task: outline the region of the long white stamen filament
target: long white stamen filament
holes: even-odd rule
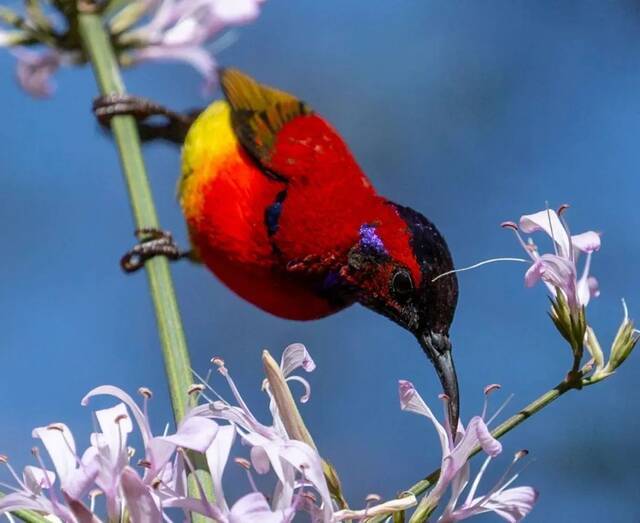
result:
[[[495,419],[503,410],[512,399],[514,396],[514,394],[510,394],[506,399],[496,411],[489,419],[485,424],[490,425]]]
[[[451,274],[456,273],[462,272],[470,270],[489,264],[497,262],[507,261],[527,263],[529,261],[521,258],[504,257],[502,258],[495,258],[482,261],[470,266],[466,267],[445,272],[435,277],[430,281],[434,282],[443,277]],[[523,242],[523,246],[527,251],[527,249]],[[516,235],[518,235],[516,231]]]
[[[191,369],[192,372],[197,379],[210,391],[217,397],[219,401],[223,402],[226,406],[230,405],[216,390],[212,388],[208,382],[211,372],[210,370],[207,374],[207,378],[203,379],[195,370]]]
[[[472,501],[474,497],[480,482],[488,466],[492,459],[492,456],[487,456],[482,465],[471,486],[467,496],[464,504],[467,505]]]
[[[29,490],[17,474],[15,470],[8,461],[4,461],[3,464],[9,469],[10,473],[19,486],[26,491],[28,491]],[[46,476],[46,469],[43,469],[43,470],[44,471]]]

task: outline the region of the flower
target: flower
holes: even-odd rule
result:
[[[52,81],[53,76],[63,62],[63,57],[62,53],[56,50],[48,50],[37,52],[21,47],[13,49],[13,53],[18,60],[16,73],[19,84],[23,89],[36,98],[45,98],[51,96],[55,87]]]
[[[191,510],[227,522],[246,522],[257,521],[290,523],[298,512],[308,513],[313,523],[332,523],[348,519],[357,520],[407,509],[416,504],[415,496],[409,495],[360,510],[335,510],[329,493],[329,489],[322,470],[322,460],[316,449],[310,444],[291,438],[286,429],[286,419],[291,418],[291,412],[280,412],[268,382],[263,388],[269,396],[272,425],[266,425],[259,422],[244,401],[222,359],[218,357],[211,359],[218,372],[226,379],[236,404],[230,404],[208,385],[209,391],[218,397],[198,407],[193,411],[193,415],[210,416],[219,421],[226,421],[230,424],[221,426],[212,446],[205,452],[216,495],[215,505],[200,502],[190,505]],[[242,497],[231,508],[224,495],[222,477],[236,434],[246,444],[250,446],[250,461],[242,460],[242,466],[247,469],[247,475],[254,491]],[[287,381],[297,381],[303,385],[304,391],[301,401],[306,402],[310,396],[310,385],[305,379],[292,373],[300,368],[311,373],[316,365],[304,345],[297,343],[285,348],[280,363],[280,371]],[[256,490],[251,471],[266,475],[271,469],[278,480],[270,505],[265,496]],[[208,375],[202,382],[209,383]]]
[[[130,55],[134,63],[149,60],[174,60],[183,61],[194,67],[205,79],[205,88],[210,88],[216,80],[216,63],[214,58],[203,46],[225,28],[246,24],[256,19],[260,11],[260,6],[265,0],[161,0],[155,13],[149,23],[132,31],[122,38],[140,41],[139,48],[133,50]]]
[[[260,6],[266,0],[134,0],[124,3],[109,16],[108,26],[118,60],[123,65],[131,65],[146,61],[165,60],[183,61],[194,67],[205,79],[205,87],[208,92],[216,80],[216,61],[207,44],[228,28],[246,24],[256,19],[260,12]],[[11,47],[18,60],[17,75],[20,86],[34,97],[43,98],[50,96],[54,90],[52,78],[60,66],[84,63],[87,59],[77,27],[76,13],[65,9],[64,2],[54,2],[51,9],[44,12],[37,1],[30,3],[26,15],[21,15],[3,7],[1,21],[12,26],[17,30],[0,30],[0,47]],[[25,46],[44,45],[46,50],[34,51]],[[116,5],[110,2],[107,10]],[[149,21],[140,23],[145,16]]]
[[[56,471],[47,470],[36,447],[33,452],[39,466],[26,466],[21,480],[5,459],[1,460],[8,466],[18,486],[13,492],[0,499],[0,514],[25,508],[57,517],[64,521],[101,521],[93,515],[93,500],[98,492],[105,496],[108,520],[117,520],[126,508],[134,521],[163,522],[163,508],[173,506],[176,498],[185,498],[184,487],[186,479],[180,459],[171,460],[177,448],[182,447],[201,452],[210,447],[217,433],[218,425],[213,420],[188,416],[180,423],[174,435],[152,437],[146,413],[146,395],[144,412],[123,390],[110,386],[102,386],[90,391],[81,402],[85,405],[93,396],[107,394],[122,400],[113,407],[96,411],[95,416],[100,430],[90,435],[91,444],[80,458],[76,451],[76,444],[71,432],[65,424],[56,423],[34,429],[33,436],[42,442]],[[130,464],[132,453],[126,442],[134,427],[131,416],[136,421],[145,449],[145,456],[137,463],[145,468],[142,478]],[[92,499],[87,507],[87,497]],[[59,486],[54,485],[59,477]]]
[[[549,209],[520,217],[519,227],[513,222],[504,222],[502,226],[513,230],[518,240],[533,262],[525,275],[525,284],[530,288],[541,279],[555,297],[558,288],[562,292],[572,312],[588,305],[591,297],[597,297],[599,293],[597,280],[589,275],[592,253],[600,249],[600,235],[592,230],[571,236],[567,223],[560,217],[568,206],[564,205],[556,212]],[[552,238],[555,253],[540,254],[537,247],[530,238],[526,243],[520,234],[519,229],[526,233],[542,231]],[[582,273],[579,278],[576,265],[580,253],[586,253],[586,259]]]
[[[211,389],[219,399],[210,401],[196,409],[197,414],[229,422],[242,440],[251,447],[250,457],[253,468],[260,474],[265,474],[272,469],[280,482],[271,504],[272,510],[289,511],[299,503],[297,492],[308,484],[320,495],[322,521],[330,521],[332,513],[332,502],[322,469],[322,461],[316,450],[304,442],[291,439],[284,428],[284,424],[268,387],[266,389],[270,399],[270,406],[273,419],[272,425],[265,425],[259,422],[244,401],[221,358],[213,358],[213,362],[220,374],[225,378],[237,405],[232,405]],[[294,344],[286,348],[282,357],[282,370],[288,376],[300,366],[311,371],[316,366],[302,344]],[[296,381],[301,381],[305,387],[305,397],[309,396],[309,385],[303,378],[295,377]],[[214,463],[216,470],[220,465],[218,459],[213,459],[209,452],[206,457]]]
[[[401,409],[427,417],[433,424],[439,436],[442,451],[441,470],[439,478],[430,493],[420,501],[418,509],[427,514],[433,511],[448,488],[451,487],[451,497],[443,513],[438,521],[447,523],[461,520],[485,512],[492,511],[510,522],[519,521],[530,512],[537,498],[537,493],[530,487],[506,488],[516,479],[517,475],[506,480],[510,471],[505,472],[501,481],[484,496],[475,497],[478,485],[490,461],[502,452],[502,444],[492,436],[484,420],[486,414],[488,394],[499,388],[498,384],[485,387],[485,406],[481,416],[476,416],[471,419],[465,428],[460,421],[454,435],[449,423],[446,405],[448,398],[442,397],[445,403],[445,425],[440,423],[419,394],[411,382],[402,380],[398,383]],[[477,445],[488,455],[478,475],[473,482],[466,500],[460,507],[456,508],[457,503],[469,480],[469,458]]]

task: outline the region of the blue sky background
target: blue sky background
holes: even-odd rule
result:
[[[233,65],[303,97],[340,130],[376,187],[389,198],[422,211],[444,231],[459,267],[491,257],[522,255],[512,235],[498,228],[501,221],[569,201],[569,220],[575,233],[590,228],[602,231],[603,248],[594,258],[593,272],[600,279],[602,296],[589,306],[588,317],[605,346],[623,317],[619,299],[626,296],[632,317],[640,318],[640,280],[637,275],[640,179],[640,5],[632,1],[493,2],[403,0],[357,1],[269,0],[258,23],[239,31],[239,41],[219,56],[223,65]],[[78,401],[93,386],[110,382],[133,392],[142,384],[156,391],[151,412],[159,429],[171,418],[157,336],[145,276],[121,274],[117,259],[131,245],[133,225],[113,143],[97,128],[89,109],[96,88],[89,69],[62,70],[54,99],[34,102],[15,86],[12,56],[0,52],[0,144],[0,251],[1,450],[19,465],[28,462],[32,427],[55,421],[67,422],[83,445],[91,428],[90,414]],[[411,379],[429,402],[437,405],[438,380],[414,340],[395,325],[358,306],[316,323],[296,323],[271,317],[234,296],[203,268],[180,262],[172,269],[195,369],[204,371],[212,354],[222,354],[250,404],[263,416],[268,406],[261,392],[260,349],[267,347],[277,355],[288,342],[304,341],[317,361],[312,398],[302,411],[323,453],[337,466],[352,504],[358,505],[369,491],[391,496],[435,468],[440,458],[435,432],[426,420],[399,411],[396,380]],[[570,394],[504,438],[505,454],[492,468],[496,477],[516,450],[528,447],[534,460],[520,481],[538,487],[542,496],[529,521],[640,522],[637,443],[640,424],[637,388],[640,359],[635,354],[613,378],[595,387]],[[483,385],[499,382],[504,390],[493,398],[494,408],[510,393],[516,395],[504,413],[510,414],[559,381],[570,364],[569,352],[548,318],[544,288],[524,289],[522,264],[498,264],[460,275],[460,303],[452,334],[461,386],[463,418],[481,410]],[[200,78],[185,65],[144,65],[125,74],[129,90],[182,110],[203,105]],[[180,151],[162,143],[144,149],[162,224],[185,243],[185,227],[174,195]],[[247,487],[238,476],[237,493]]]

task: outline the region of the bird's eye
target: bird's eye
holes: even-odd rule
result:
[[[411,276],[406,270],[401,269],[394,273],[391,283],[391,290],[394,297],[399,300],[406,300],[411,294],[413,290],[413,284]]]

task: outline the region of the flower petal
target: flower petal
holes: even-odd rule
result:
[[[282,353],[280,366],[286,379],[294,370],[301,367],[308,372],[312,372],[316,367],[315,363],[311,356],[304,345],[300,343],[295,343],[286,347]]]
[[[410,412],[427,417],[433,424],[438,434],[440,441],[443,455],[449,454],[449,438],[446,431],[426,404],[411,382],[406,380],[399,380],[399,393],[401,410]]]
[[[525,275],[525,284],[529,287],[533,286],[538,280],[542,279],[548,287],[551,294],[555,296],[555,288],[560,288],[565,294],[571,307],[578,302],[576,283],[576,278],[575,265],[569,260],[565,258],[551,254],[544,254],[537,259],[527,271]]]
[[[38,427],[33,430],[32,436],[41,440],[45,447],[53,463],[61,482],[62,487],[64,488],[76,469],[76,456],[75,443],[72,434],[66,425],[60,423],[50,425],[47,427]]]
[[[259,14],[259,1],[255,0],[220,0],[214,3],[214,9],[215,13],[224,24],[232,25],[248,23],[254,20]]]
[[[588,231],[571,237],[571,242],[574,248],[578,249],[579,251],[587,253],[592,252],[599,250],[601,243],[600,235],[593,231]]]
[[[235,437],[236,430],[233,424],[219,427],[217,434],[212,444],[206,451],[206,459],[212,479],[215,495],[215,503],[224,513],[229,510],[223,491],[222,478]]]
[[[120,478],[122,490],[130,517],[132,523],[162,523],[162,515],[156,499],[152,495],[148,486],[144,484],[140,478],[131,467],[126,467],[121,474]]]
[[[195,68],[205,79],[204,91],[207,92],[211,90],[217,79],[216,66],[215,59],[208,52],[201,48],[196,46],[170,47],[158,46],[150,46],[132,51],[131,56],[134,62],[149,61],[183,61]]]
[[[543,231],[549,235],[557,244],[560,256],[567,258],[571,258],[570,240],[566,230],[555,211],[550,209],[527,215],[523,215],[520,219],[520,227],[524,233],[532,233],[538,231]]]
[[[211,444],[216,436],[218,429],[218,424],[213,420],[198,416],[188,416],[180,424],[176,433],[169,436],[159,437],[162,439],[176,446],[182,447],[202,453],[204,453]]]
[[[275,513],[270,508],[269,504],[263,494],[259,492],[254,492],[240,498],[233,506],[229,516],[229,523],[283,523],[289,520],[291,514]]]
[[[37,496],[44,489],[48,489],[50,485],[54,484],[56,476],[54,472],[42,469],[38,467],[30,466],[25,466],[23,473],[23,479],[26,487]]]
[[[107,385],[103,385],[95,388],[88,392],[81,401],[81,405],[86,406],[91,398],[100,395],[107,395],[115,397],[123,402],[130,410],[137,422],[143,439],[144,446],[146,447],[152,436],[148,421],[140,408],[133,399],[128,394],[118,387]]]
[[[521,520],[530,513],[538,498],[538,492],[531,487],[526,486],[507,489],[499,492],[493,495],[481,505],[494,512],[505,520],[510,523],[515,523]]]

